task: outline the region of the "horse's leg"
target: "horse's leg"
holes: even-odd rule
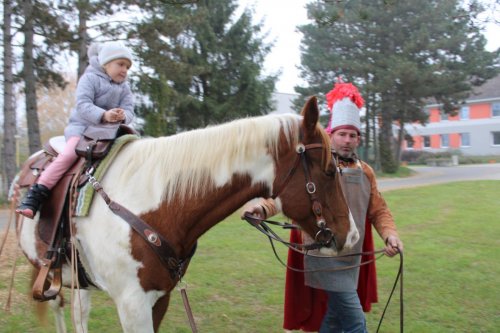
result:
[[[91,305],[91,293],[89,290],[75,289],[73,292],[73,303],[74,321],[75,331],[78,333],[88,333],[88,322]]]
[[[153,308],[153,322],[154,332],[158,332],[162,319],[163,319],[168,307],[170,298],[170,292],[159,299],[156,303]]]
[[[125,292],[115,297],[112,296],[116,304],[122,327],[125,333],[134,333],[138,332],[145,333],[154,333],[153,322],[152,309],[156,302],[166,294],[163,292],[153,291],[145,292],[141,289],[132,290],[131,285],[127,288],[124,288]]]
[[[50,307],[54,314],[56,330],[57,333],[65,333],[67,332],[66,327],[64,316],[64,300],[61,294],[59,294],[56,298],[56,299],[48,301],[48,303]]]

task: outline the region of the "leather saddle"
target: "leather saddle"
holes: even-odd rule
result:
[[[54,299],[58,294],[62,286],[62,265],[69,256],[71,247],[70,225],[74,210],[74,203],[80,187],[86,182],[87,178],[85,172],[91,165],[95,169],[99,163],[106,155],[97,156],[88,156],[80,157],[68,170],[51,191],[48,198],[44,201],[40,210],[39,221],[36,233],[35,245],[39,258],[42,258],[42,262],[31,262],[40,269],[33,286],[33,298],[40,301]],[[17,183],[20,189],[28,188],[35,183],[40,175],[54,160],[65,146],[65,138],[61,136],[52,138],[45,144],[43,149],[30,157],[22,166]],[[77,265],[79,284],[83,289],[94,285],[88,277],[79,259]],[[120,124],[123,128],[118,135],[131,134],[137,134],[132,128]],[[111,145],[115,139],[108,139],[107,144]],[[89,138],[82,137],[80,144]],[[95,139],[90,145],[95,146]]]

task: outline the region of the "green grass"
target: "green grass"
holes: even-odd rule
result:
[[[500,257],[499,180],[455,183],[386,192],[384,196],[392,210],[405,245],[405,332],[497,332],[500,325]],[[274,258],[266,238],[243,221],[235,214],[212,229],[200,239],[198,250],[184,279],[195,318],[200,332],[282,332],[282,308],[285,270]],[[41,328],[31,313],[30,304],[21,296],[29,290],[25,259],[20,260],[20,268],[17,276],[15,304],[9,314],[0,309],[0,332],[54,332],[50,317],[47,327]],[[377,262],[379,301],[367,316],[369,330],[374,333],[396,275],[399,262],[397,258],[389,259],[384,257]],[[121,332],[116,311],[111,300],[103,292],[95,292],[93,298],[89,332]],[[190,332],[179,292],[174,289],[169,310],[161,328],[161,332]],[[395,294],[381,328],[381,332],[399,332],[399,295]],[[8,268],[3,255],[0,262],[0,296],[0,304],[3,309],[5,290],[8,284],[4,273]],[[375,247],[380,248],[382,243],[377,238]],[[286,251],[281,248],[280,253],[284,255]],[[67,324],[71,325],[68,313]]]
[[[403,178],[411,176],[415,174],[416,172],[408,167],[401,165],[403,166],[399,166],[398,170],[394,173],[386,173],[379,171],[381,172],[376,172],[377,177],[380,178]]]

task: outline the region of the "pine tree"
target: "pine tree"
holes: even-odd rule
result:
[[[457,105],[467,97],[473,86],[481,84],[498,73],[499,53],[485,51],[486,41],[475,19],[483,8],[473,0],[466,9],[459,0],[423,1],[401,0],[397,1],[375,0],[357,0],[345,2],[316,1],[308,6],[308,13],[315,18],[315,23],[299,28],[304,33],[302,63],[302,75],[310,87],[302,92],[327,92],[338,75],[358,84],[363,91],[375,94],[373,106],[381,122],[380,143],[384,158],[381,162],[384,171],[394,172],[399,162],[399,154],[404,132],[400,132],[395,141],[392,133],[394,121],[402,128],[407,123],[417,121],[425,122],[427,118],[423,110],[424,104],[431,98],[442,104],[445,112],[455,112]]]
[[[135,53],[142,59],[144,68],[150,68],[141,75],[139,89],[149,97],[148,103],[144,103],[140,109],[141,114],[146,120],[145,131],[151,135],[161,135],[174,133],[180,130],[192,129],[226,121],[239,117],[257,115],[268,113],[271,109],[270,99],[276,79],[274,76],[262,77],[262,69],[264,57],[269,51],[270,46],[264,44],[260,35],[261,25],[252,25],[250,12],[246,11],[239,17],[234,17],[237,4],[234,0],[223,0],[217,1],[204,0],[186,5],[177,5],[156,3],[149,15],[138,27],[136,36],[139,41]]]

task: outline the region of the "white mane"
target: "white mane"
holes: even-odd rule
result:
[[[120,181],[140,178],[140,184],[146,185],[146,179],[152,180],[156,186],[162,186],[163,197],[169,200],[175,195],[185,196],[198,194],[212,186],[222,186],[231,180],[231,176],[236,173],[245,174],[256,173],[255,168],[261,168],[263,163],[269,172],[274,175],[274,167],[272,156],[276,156],[278,147],[280,130],[283,130],[289,143],[295,145],[298,140],[298,128],[301,117],[293,114],[281,114],[242,119],[216,126],[191,131],[168,137],[138,140],[127,147],[128,154],[133,157],[130,161],[121,171]],[[252,178],[254,182],[264,180]]]

